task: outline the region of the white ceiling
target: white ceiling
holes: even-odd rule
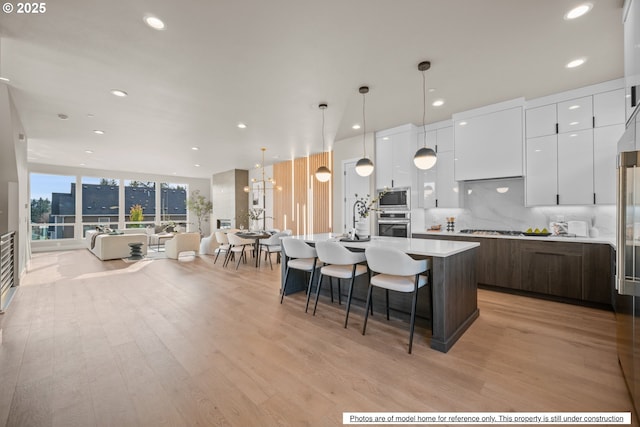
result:
[[[186,2],[172,0],[110,1],[59,0],[46,3],[46,13],[37,15],[0,14],[0,75],[11,79],[10,89],[27,134],[30,162],[107,169],[201,177],[233,168],[249,168],[261,160],[260,146],[267,147],[267,164],[322,151],[320,102],[326,102],[326,144],[363,133],[350,127],[362,120],[362,98],[357,87],[367,83],[366,131],[379,130],[410,122],[422,123],[422,77],[416,64],[427,59],[433,63],[426,75],[428,92],[427,123],[447,119],[452,113],[522,96],[529,99],[623,76],[622,0],[589,0],[595,5],[589,14],[570,22],[562,17],[578,0],[202,0]],[[145,14],[156,15],[166,23],[165,31],[155,31],[142,23]],[[577,57],[588,58],[584,66],[566,70],[564,64]],[[127,98],[116,98],[108,92],[116,88],[129,92]],[[437,109],[429,104],[439,97],[446,102]],[[237,129],[238,122],[247,123],[248,129]],[[69,120],[59,120],[58,113],[68,114]],[[93,129],[105,130],[105,135],[94,135]]]

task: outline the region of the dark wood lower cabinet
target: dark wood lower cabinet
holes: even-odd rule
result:
[[[612,302],[613,276],[613,248],[607,244],[567,242],[483,237],[474,236],[470,237],[463,236],[414,234],[413,237],[430,239],[471,241],[480,243],[477,257],[476,274],[478,284],[536,294],[610,306]]]
[[[577,299],[582,299],[583,264],[582,251],[582,244],[547,242],[521,242],[520,248],[521,280],[521,289],[545,294]]]

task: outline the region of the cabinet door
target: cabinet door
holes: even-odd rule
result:
[[[418,173],[419,180],[418,181],[418,187],[420,202],[419,207],[428,208],[433,208],[437,207],[436,203],[438,186],[437,179],[437,169],[440,163],[440,158],[433,168],[426,170],[419,170]]]
[[[445,127],[437,130],[437,151],[439,152],[454,151],[453,126]]]
[[[393,136],[387,136],[383,138],[382,137],[376,138],[376,149],[374,167],[376,178],[376,188],[392,187],[393,167],[393,147],[392,140]]]
[[[583,290],[582,299],[588,301],[607,304],[612,304],[613,291],[612,258],[612,249],[609,245],[597,244],[583,244]]]
[[[454,176],[454,152],[452,151],[438,153],[438,159],[436,165],[437,207],[446,208],[457,208],[461,207],[459,185]]]
[[[589,130],[560,134],[558,136],[558,184],[559,204],[564,205],[588,205],[593,204],[593,178],[594,170],[593,147],[593,130]]]
[[[485,114],[463,120],[456,120],[454,130],[455,152],[457,160],[455,164],[455,178],[460,181],[523,176],[523,112],[522,107],[515,107],[504,110]]]
[[[615,125],[597,128],[593,129],[594,137],[594,182],[595,204],[616,204],[616,167],[617,143],[624,132],[624,124]]]
[[[619,89],[594,95],[593,100],[595,123],[595,127],[600,127],[625,123],[625,106],[624,89]]]
[[[625,17],[624,28],[624,62],[626,119],[625,121],[630,118],[638,104],[639,93],[636,93],[635,104],[632,105],[631,88],[640,84],[640,1],[634,0],[630,2],[630,4],[628,12]]]
[[[413,157],[415,153],[416,140],[414,132],[405,132],[394,135],[391,139],[392,143],[392,160],[393,164],[392,175],[392,187],[411,187],[413,173],[416,168],[413,162]]]
[[[585,97],[563,102],[557,104],[558,112],[558,119],[559,133],[571,132],[581,130],[589,129],[593,127],[593,117],[592,96],[587,96]]]
[[[551,104],[549,105],[533,108],[526,110],[526,138],[532,138],[556,134],[557,114],[557,109],[556,104]]]
[[[570,243],[521,242],[521,269],[522,289],[535,292],[571,298],[580,299],[582,295],[582,245]]]
[[[528,139],[527,144],[526,175],[525,179],[526,185],[526,206],[555,205],[558,204],[556,198],[558,186],[558,176],[557,171],[558,167],[557,136],[553,135]]]

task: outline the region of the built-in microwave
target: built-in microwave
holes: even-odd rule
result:
[[[378,190],[378,209],[410,210],[410,187],[398,188],[382,189]]]

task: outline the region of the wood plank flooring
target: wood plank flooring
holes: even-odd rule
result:
[[[398,321],[388,322],[380,316],[370,318],[366,336],[361,336],[362,309],[353,307],[348,329],[343,329],[344,308],[321,298],[316,317],[304,313],[305,295],[290,295],[279,305],[279,269],[241,265],[239,270],[224,269],[209,256],[182,260],[156,260],[126,263],[121,260],[101,262],[86,250],[36,254],[8,312],[2,316],[3,341],[0,347],[0,425],[15,426],[181,426],[341,426],[343,411],[631,411],[631,405],[616,358],[615,321],[611,312],[479,290],[480,316],[447,355],[429,348],[429,331],[417,328],[412,356],[407,354],[408,324]]]

